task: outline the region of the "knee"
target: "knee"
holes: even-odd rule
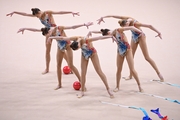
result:
[[[61,63],[57,63],[57,67],[58,69],[61,68]]]
[[[130,71],[133,75],[135,72],[136,72],[134,68],[131,68]]]
[[[117,73],[121,73],[122,69],[123,68],[117,68]]]
[[[46,54],[47,56],[50,55],[50,51],[46,51]]]
[[[149,62],[150,60],[151,62],[151,59],[148,55],[147,57],[146,55],[145,60]]]
[[[74,67],[74,65],[73,64],[69,64],[67,65],[71,68],[69,69],[73,69]]]
[[[100,75],[104,74],[103,73],[101,69],[97,69],[96,72]]]

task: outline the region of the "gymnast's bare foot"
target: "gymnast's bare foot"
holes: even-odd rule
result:
[[[71,70],[70,74],[73,74],[73,71]]]
[[[46,68],[42,73],[43,75],[49,72],[48,68],[47,70]]]
[[[140,85],[137,87],[139,88],[139,92],[144,92],[144,90],[142,89]]]
[[[84,92],[79,92],[81,93],[77,94],[77,98],[82,98],[84,96]]]
[[[159,72],[158,77],[160,78],[160,82],[164,82],[164,78],[163,77]]]
[[[118,92],[119,90],[120,89],[116,87],[113,91],[114,92]]]
[[[132,78],[132,76],[127,76],[129,77],[121,77],[126,80],[131,80]]]
[[[61,88],[63,88],[61,87],[63,86],[59,85],[53,90],[57,90]]]
[[[113,93],[109,90],[107,90],[109,95],[110,95],[110,98],[114,98],[114,97]]]

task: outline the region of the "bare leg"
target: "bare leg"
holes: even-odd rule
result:
[[[41,73],[44,74],[45,74],[49,72],[49,68],[50,60],[50,56],[51,44],[47,44],[47,41],[45,41],[46,48],[46,52],[45,56],[46,60],[46,69]]]
[[[142,36],[140,42],[139,40],[139,44],[145,59],[147,60],[145,61],[148,61],[152,67],[153,67],[161,81],[164,81],[164,79],[159,70],[158,69],[158,68],[155,62],[151,59],[149,55],[147,46],[146,41],[146,37],[144,36]]]
[[[62,86],[61,80],[62,76],[61,66],[64,54],[65,53],[60,50],[59,49],[58,47],[57,54],[57,72],[58,82],[58,86],[54,89],[56,90],[60,89]]]
[[[91,59],[94,67],[98,75],[99,75],[105,86],[109,95],[110,95],[110,98],[113,98],[114,96],[111,92],[109,87],[108,84],[107,79],[104,73],[102,72],[99,60],[97,53],[94,53]]]
[[[88,64],[89,60],[86,60],[82,55],[81,58],[81,93],[76,96],[79,98],[80,98],[84,96],[85,88],[86,77],[87,69]]]
[[[65,56],[63,56],[67,63],[68,66],[68,61],[67,52],[66,50],[64,55]],[[70,73],[73,74],[72,69]]]
[[[119,86],[121,77],[121,73],[124,60],[124,57],[120,56],[118,52],[117,55],[117,61],[116,62],[117,66],[116,79],[116,88],[112,91],[117,92],[119,91]]]
[[[131,45],[133,57],[133,59],[138,46],[138,43],[134,43],[133,39],[132,41],[131,39]],[[128,80],[132,79],[132,74],[130,70],[130,75],[127,77],[122,77],[126,80]]]
[[[128,65],[130,70],[138,85],[139,91],[142,92],[143,90],[141,87],[138,75],[135,69],[134,68],[134,63],[133,56],[131,51],[130,49],[127,53],[126,57]]]
[[[73,54],[72,50],[68,45],[67,50],[67,54],[68,58],[67,56],[68,60],[68,65],[70,68],[74,73],[80,82],[81,82],[81,80],[79,72],[75,66],[74,67],[73,60]]]

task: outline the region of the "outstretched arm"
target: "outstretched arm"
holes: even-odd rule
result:
[[[87,37],[93,36],[92,35],[92,33],[98,34],[102,34],[102,32],[100,31],[89,31],[87,35]]]
[[[79,12],[66,11],[53,11],[47,10],[49,11],[44,11],[51,14],[72,14],[74,18],[75,15],[79,16]]]
[[[17,33],[22,32],[22,34],[23,34],[25,30],[31,31],[34,32],[41,32],[41,29],[29,28],[20,28],[17,32]]]
[[[5,15],[8,16],[12,17],[13,14],[18,14],[19,15],[31,17],[36,17],[34,15],[22,12],[19,12],[16,11],[12,12],[8,14]]]
[[[135,31],[139,33],[141,33],[143,32],[139,29],[133,26],[129,26],[120,28],[119,29],[124,31],[131,30]]]
[[[101,22],[104,22],[104,18],[110,18],[123,19],[133,19],[131,17],[123,16],[109,15],[105,16],[104,16],[100,18],[97,20],[98,22],[99,25]]]
[[[156,32],[158,35],[154,36],[156,37],[160,37],[161,40],[162,38],[161,33],[154,27],[151,25],[147,24],[137,23],[136,25],[140,26],[141,27],[145,27],[150,29]]]
[[[81,37],[79,36],[68,37],[60,36],[52,36],[48,38],[50,39],[63,40],[69,40],[73,41],[78,39],[79,38]]]
[[[110,38],[114,38],[113,37],[112,35],[108,35],[104,36],[101,36],[88,38],[86,39],[89,40],[91,42],[95,41],[102,40]]]
[[[87,23],[82,24],[71,26],[65,26],[62,28],[67,29],[75,29],[80,27],[85,26],[88,28],[89,26],[93,25],[93,22],[89,22]]]
[[[128,19],[132,17],[122,16],[112,15],[108,15],[100,18],[109,18],[112,17],[110,18],[123,19]]]
[[[51,44],[51,40],[55,39],[58,40],[72,40],[70,41],[78,40],[79,37],[80,39],[80,36],[69,37],[59,36],[50,36],[52,37],[48,37],[47,44]]]

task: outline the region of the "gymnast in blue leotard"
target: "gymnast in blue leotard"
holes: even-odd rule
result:
[[[125,57],[129,66],[129,68],[133,74],[133,76],[135,79],[138,85],[138,88],[141,93],[144,90],[141,87],[138,75],[135,69],[134,68],[134,64],[131,48],[123,31],[130,30],[132,30],[138,32],[142,34],[142,33],[143,32],[138,29],[132,26],[128,26],[130,27],[125,27],[116,29],[112,31],[108,29],[101,29],[101,31],[90,31],[88,35],[89,36],[93,33],[99,33],[103,35],[103,36],[108,35],[113,35],[115,39],[112,40],[115,41],[117,45],[117,64],[116,81],[116,88],[114,89],[114,93],[115,92],[119,91],[120,87],[120,85],[121,73],[124,59]]]

